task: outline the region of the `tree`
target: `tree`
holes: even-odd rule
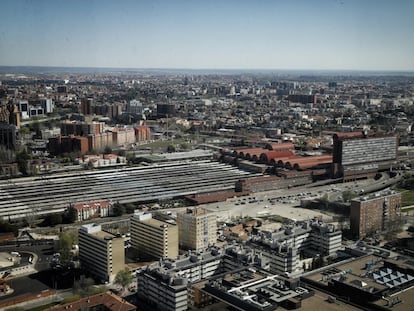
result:
[[[120,270],[116,275],[115,280],[114,282],[122,287],[123,290],[131,283],[133,279],[131,273],[128,269],[123,269],[125,270]]]
[[[64,223],[74,223],[77,219],[77,213],[76,209],[72,206],[70,206],[64,215],[63,220]]]
[[[110,146],[106,146],[104,149],[104,154],[111,154],[112,152],[112,148]]]
[[[84,297],[85,296],[95,293],[94,292],[93,284],[94,285],[96,284],[92,278],[83,278],[83,279],[74,283],[74,291]]]
[[[58,248],[58,249],[60,253],[60,261],[62,265],[68,264],[72,257],[71,252],[73,244],[77,244],[77,236],[75,236],[76,233],[63,232],[59,235]]]
[[[10,232],[14,233],[15,236],[17,236],[18,232],[18,230],[17,226],[13,225],[8,222],[6,222],[2,220],[0,220],[0,232],[2,233],[6,233]]]
[[[46,216],[44,221],[45,225],[50,226],[54,226],[62,223],[62,216],[63,215],[59,214],[54,213],[56,214],[51,214]]]
[[[180,148],[184,150],[187,150],[191,148],[191,145],[189,143],[185,142],[184,142],[180,144]]]
[[[347,190],[342,193],[342,197],[345,202],[349,202],[349,201],[357,196],[356,194],[349,190]]]
[[[169,146],[168,144],[167,151],[168,153],[172,153],[176,151],[175,146],[171,144]]]
[[[118,203],[115,203],[113,209],[113,216],[118,217],[118,216],[122,216],[125,212],[125,208],[122,204]]]
[[[26,150],[24,148],[23,150],[17,153],[16,154],[16,160],[18,167],[19,171],[24,175],[28,175],[27,167],[28,163],[27,163],[30,158],[30,157]]]

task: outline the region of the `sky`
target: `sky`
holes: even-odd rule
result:
[[[191,0],[70,0],[0,0],[0,66],[41,66],[196,69],[349,70],[381,70],[414,71],[414,1],[410,0]]]

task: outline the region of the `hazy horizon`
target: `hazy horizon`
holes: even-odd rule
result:
[[[381,71],[407,72],[414,71],[414,19],[410,16],[414,9],[414,1],[406,0],[395,1],[379,0],[311,0],[265,0],[253,1],[241,0],[209,1],[187,0],[121,1],[99,0],[77,1],[48,0],[40,1],[18,0],[3,0],[0,15],[0,66],[62,67],[168,69],[281,71],[286,70],[325,71]]]

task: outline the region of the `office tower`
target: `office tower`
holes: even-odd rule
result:
[[[196,208],[192,209],[188,209],[184,212],[177,215],[177,222],[179,233],[179,245],[187,249],[201,250],[207,248],[208,246],[216,243],[217,235],[217,222],[216,215],[208,212],[204,209],[200,208]]]
[[[387,170],[396,164],[398,143],[398,136],[394,135],[370,135],[369,133],[357,132],[349,132],[347,133],[337,133],[333,135],[333,177],[342,177],[346,181],[375,176],[376,173],[381,170]]]
[[[101,226],[96,224],[88,224],[82,226],[79,230],[79,257],[81,265],[84,269],[99,279],[103,282],[112,282],[119,271],[124,269],[125,265],[124,244],[124,239],[120,236],[115,235],[101,230]]]
[[[174,258],[178,256],[178,229],[176,225],[172,224],[152,218],[152,213],[135,213],[131,219],[131,246],[135,249],[139,251],[139,257],[149,257],[158,259],[163,258]]]

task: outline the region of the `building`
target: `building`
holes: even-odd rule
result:
[[[157,259],[163,258],[175,258],[179,255],[178,248],[178,227],[174,224],[169,223],[152,218],[152,213],[137,213],[132,216],[130,228],[131,238],[131,246],[138,251],[140,257],[149,257]]]
[[[280,305],[285,310],[299,309],[302,305],[302,300],[313,296],[313,291],[300,286],[300,283],[296,280],[287,280],[279,276],[248,268],[228,273],[205,283],[202,292],[218,300],[225,302],[232,309],[251,311],[276,310]],[[199,300],[203,295],[194,295],[194,303],[196,306],[200,305]]]
[[[8,149],[13,149],[16,147],[16,143],[17,135],[16,126],[12,124],[8,124],[6,123],[0,122],[0,145],[4,146]]]
[[[161,260],[149,266],[144,270],[139,273],[137,277],[138,285],[137,293],[139,298],[144,300],[155,307],[159,310],[172,311],[182,311],[187,310],[189,302],[188,298],[189,294],[188,290],[191,283],[205,279],[222,272],[222,259],[224,254],[222,249],[214,247],[203,252],[195,253],[189,253],[174,260]]]
[[[30,115],[29,110],[29,104],[27,100],[18,100],[18,101],[14,103],[16,104],[20,113],[20,119],[24,120],[25,119],[29,119]]]
[[[88,135],[87,140],[88,138],[88,146],[89,150],[103,150],[107,147],[111,147],[114,145],[112,132],[104,132],[102,133],[96,134],[92,134]]]
[[[322,256],[330,256],[336,253],[342,247],[342,232],[336,229],[333,225],[325,223],[317,219],[295,223],[282,227],[280,230],[272,232],[266,231],[260,231],[252,237],[248,244],[257,249],[262,255],[262,266],[269,265],[268,270],[272,273],[276,274],[287,273],[296,273],[302,269],[303,264],[299,258],[312,258]]]
[[[99,201],[95,202],[80,203],[72,204],[71,207],[75,209],[77,213],[77,217],[76,221],[80,221],[87,220],[91,218],[102,217],[108,217],[113,215],[113,206],[112,202],[108,201]]]
[[[87,136],[93,134],[99,134],[104,132],[104,127],[105,123],[103,122],[91,122],[71,121],[65,121],[61,123],[61,131],[62,135],[66,136],[68,135]]]
[[[179,243],[183,248],[197,250],[205,249],[209,246],[215,244],[217,239],[217,219],[215,214],[201,208],[195,208],[191,209],[188,209],[184,212],[177,214],[177,222],[179,233]]]
[[[149,127],[147,126],[137,126],[139,127],[135,127],[135,131],[136,141],[139,142],[143,141],[147,141],[151,139],[151,132]]]
[[[174,117],[176,114],[175,106],[174,104],[170,104],[160,103],[158,104],[157,105],[157,117],[159,118]]]
[[[37,99],[33,99],[29,100],[29,104],[31,107],[35,107],[38,109],[42,109],[43,113],[44,114],[48,114],[53,113],[54,109],[54,105],[52,99],[44,98],[41,98]],[[33,116],[31,113],[30,116]]]
[[[88,144],[88,140],[86,137],[76,136],[60,136],[54,137],[49,138],[48,150],[52,155],[56,155],[64,153],[79,152],[83,154],[90,150]]]
[[[360,197],[351,201],[350,214],[350,229],[352,234],[359,238],[363,238],[378,231],[388,230],[395,222],[400,220],[401,206],[401,193],[387,190],[388,191],[378,192],[373,194]]]
[[[333,135],[333,177],[337,178],[341,177],[345,180],[351,180],[370,177],[374,176],[379,170],[388,170],[396,165],[398,144],[398,137],[395,135],[372,135],[362,132],[350,132],[346,133],[337,133]]]
[[[90,296],[62,305],[58,305],[45,309],[47,311],[56,311],[79,310],[95,310],[128,311],[134,311],[138,308],[122,298],[116,295],[110,291]]]
[[[307,274],[301,277],[301,281],[309,287],[322,290],[330,296],[330,301],[343,305],[341,308],[345,308],[346,304],[352,304],[360,310],[379,310],[383,311],[400,310],[413,310],[414,300],[414,272],[412,260],[403,256],[399,256],[394,259],[385,259],[380,256],[372,254],[364,254],[334,264]]]
[[[315,95],[297,94],[292,94],[288,96],[288,101],[298,103],[304,104],[311,103],[316,104],[317,102],[317,96]]]
[[[93,113],[92,109],[93,103],[93,98],[83,98],[81,102],[81,113],[84,115],[89,115]]]
[[[130,101],[127,104],[126,108],[126,112],[129,113],[138,115],[142,115],[143,111],[143,106],[141,102],[137,100],[134,99]]]
[[[115,145],[119,145],[117,146],[123,145],[127,145],[132,144],[136,142],[135,129],[133,128],[113,128],[112,131],[113,138],[112,138],[114,146]]]
[[[82,267],[92,275],[103,282],[110,282],[114,281],[116,274],[125,268],[124,239],[120,236],[115,235],[101,230],[101,226],[96,224],[88,224],[82,226],[79,230],[79,259]]]

